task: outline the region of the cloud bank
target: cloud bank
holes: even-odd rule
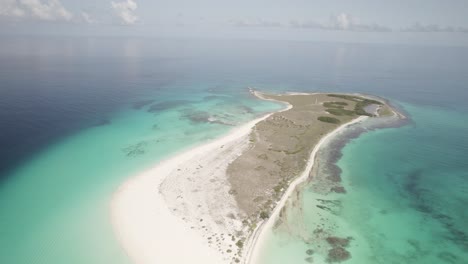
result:
[[[330,19],[329,24],[324,27],[331,30],[342,30],[355,31],[378,32],[384,32],[393,31],[389,28],[375,23],[367,24],[363,24],[350,15],[345,13],[340,14],[335,16],[331,16]]]
[[[72,13],[67,10],[62,4],[59,0],[0,0],[0,16],[15,18],[27,18],[48,21],[70,21],[73,17]]]
[[[230,19],[229,24],[233,25],[237,27],[281,27],[283,26],[280,22],[268,21],[261,19],[238,19],[236,20],[231,20]]]
[[[350,15],[345,13],[341,13],[337,15],[332,15],[328,21],[324,23],[311,20],[307,21],[290,20],[288,24],[260,19],[254,20],[256,19],[231,20],[228,22],[232,25],[238,27],[286,27],[302,29],[313,29],[335,31],[373,32],[390,32],[394,31],[399,32],[445,32],[468,33],[468,28],[464,27],[442,26],[434,24],[425,25],[420,23],[416,23],[410,26],[399,29],[395,29],[375,23],[362,23],[357,19]]]
[[[127,25],[131,25],[136,24],[139,20],[138,16],[134,13],[138,7],[137,3],[133,0],[127,0],[125,1],[117,2],[111,1],[111,5],[115,13],[120,20],[122,24]]]
[[[342,13],[338,15],[331,16],[328,22],[324,23],[319,22],[315,21],[305,21],[291,20],[289,24],[285,24],[278,22],[261,19],[246,19],[230,20],[229,23],[230,24],[237,27],[280,27],[303,28],[315,29],[328,30],[351,31],[374,32],[388,32],[393,30],[391,28],[374,23],[369,24],[365,24],[361,23],[350,15],[345,13]]]
[[[82,11],[81,14],[81,21],[88,24],[96,24],[97,22],[97,20],[92,17],[94,16],[91,16],[88,12]]]
[[[442,26],[435,24],[431,24],[425,25],[418,22],[417,22],[412,25],[401,29],[402,32],[451,32],[468,33],[468,28],[464,27],[443,26]]]
[[[392,31],[392,29],[375,23],[368,24],[358,23],[360,22],[350,15],[345,13],[340,14],[331,16],[327,23],[323,23],[312,21],[301,22],[296,20],[290,20],[289,26],[293,28],[306,28],[328,30],[350,31],[373,32],[387,32]]]

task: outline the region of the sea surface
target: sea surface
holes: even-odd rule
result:
[[[113,234],[109,206],[113,194],[124,181],[167,157],[225,134],[232,128],[270,111],[279,110],[280,105],[255,99],[248,92],[247,86],[271,92],[297,91],[358,92],[382,96],[401,108],[411,119],[401,127],[370,130],[347,142],[336,161],[346,193],[325,197],[340,205],[329,215],[337,235],[353,237],[347,249],[352,255],[345,263],[466,263],[468,247],[468,117],[468,48],[394,45],[242,40],[184,40],[117,38],[72,38],[10,37],[0,39],[0,212],[0,263],[19,264],[105,263],[126,264],[131,263]],[[326,260],[326,254],[306,252],[315,243],[281,230],[273,233],[262,251],[263,263],[319,263]],[[305,186],[301,200],[303,213],[290,218],[312,233],[317,227],[317,193],[312,186]]]

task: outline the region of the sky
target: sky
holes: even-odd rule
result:
[[[231,38],[360,42],[407,43],[454,45],[468,46],[468,0],[462,0],[290,0],[165,0],[0,0],[0,35],[13,35],[122,36],[197,38]]]

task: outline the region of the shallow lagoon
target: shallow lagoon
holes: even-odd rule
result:
[[[342,194],[323,192],[313,179],[303,188],[303,194],[299,200],[302,210],[293,207],[288,210],[288,220],[270,235],[270,240],[263,250],[263,263],[283,263],[287,260],[297,263],[330,263],[328,252],[332,248],[325,238],[332,236],[344,238],[351,238],[346,250],[350,252],[350,257],[345,263],[464,263],[468,257],[467,252],[467,230],[465,206],[468,199],[466,191],[468,184],[466,180],[467,172],[461,168],[468,166],[464,153],[468,150],[468,140],[460,138],[460,134],[468,130],[468,124],[458,122],[463,115],[457,112],[407,104],[402,104],[412,121],[402,127],[379,129],[366,132],[358,137],[350,140],[341,151],[342,155],[336,163],[341,170],[342,185],[347,192]],[[321,155],[339,149],[322,150]],[[312,249],[314,254],[307,254],[307,249]],[[328,211],[324,212],[324,205]]]

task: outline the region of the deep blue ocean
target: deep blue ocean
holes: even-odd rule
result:
[[[427,263],[467,263],[468,239],[468,111],[468,47],[450,47],[330,43],[254,40],[176,40],[137,38],[71,38],[12,37],[0,39],[0,262],[13,264],[44,263],[129,263],[117,243],[101,248],[94,247],[113,239],[107,215],[101,212],[119,184],[132,174],[167,156],[190,146],[220,136],[234,126],[280,106],[271,103],[259,102],[249,96],[247,86],[268,92],[295,91],[356,92],[382,96],[402,109],[412,119],[406,126],[367,133],[352,141],[343,150],[343,158],[337,164],[342,168],[344,181],[352,182],[344,208],[351,208],[364,199],[383,202],[361,214],[344,209],[341,218],[357,232],[375,234],[361,237],[369,243],[395,248],[377,257],[371,246],[365,249],[368,263]],[[410,238],[391,237],[392,232],[374,235],[393,223],[408,230],[424,227]],[[443,241],[448,250],[442,250],[429,259],[424,257],[435,249],[426,242],[432,240]],[[373,230],[363,230],[361,225],[374,211],[383,212],[366,224]],[[412,255],[397,246],[408,240]],[[436,219],[422,222],[408,216],[413,212],[423,219]],[[377,149],[375,156],[359,156],[351,153],[371,153]],[[97,231],[93,239],[79,233]],[[390,212],[408,211],[407,216],[398,216]],[[90,171],[107,177],[95,178]],[[392,197],[397,197],[398,204],[391,204]],[[365,178],[369,173],[378,178]],[[281,254],[281,246],[273,246]]]

